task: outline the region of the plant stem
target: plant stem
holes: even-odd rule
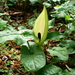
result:
[[[68,65],[65,65],[69,72],[70,71],[71,73],[71,70]]]

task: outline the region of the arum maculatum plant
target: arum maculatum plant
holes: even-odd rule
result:
[[[47,36],[48,30],[48,17],[46,7],[44,6],[43,10],[39,16],[36,20],[34,26],[33,31],[34,35],[39,39],[37,39],[34,41],[39,45],[41,45],[45,40]]]
[[[24,45],[22,46],[21,51],[21,60],[24,67],[26,71],[30,71],[30,72],[34,71],[38,71],[40,69],[45,66],[46,62],[46,58],[44,53],[41,48],[41,46],[45,40],[48,32],[48,19],[46,7],[44,6],[43,10],[36,20],[34,26],[33,30],[34,36],[37,38],[33,40],[35,40],[35,42],[27,42],[28,44],[28,46]]]

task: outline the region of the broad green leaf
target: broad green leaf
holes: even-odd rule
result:
[[[61,60],[66,61],[67,61],[69,56],[68,55],[68,51],[65,47],[61,48],[63,47],[53,47],[53,48],[48,50],[48,52],[49,52],[51,56],[58,56]]]
[[[7,13],[0,13],[0,16],[7,15],[9,14]]]
[[[21,51],[21,57],[22,63],[26,71],[36,71],[43,67],[46,63],[46,62],[45,58],[46,60],[44,52],[42,51],[40,47],[35,44],[36,43],[30,42],[32,43],[29,43],[28,47],[26,46],[22,46]]]
[[[51,4],[47,2],[43,2],[43,5],[47,7],[48,9],[51,5]]]
[[[48,65],[39,70],[36,74],[37,75],[58,75],[59,72],[61,72],[61,68],[58,67],[50,64],[51,65]]]
[[[28,0],[32,3],[30,4],[35,4],[36,2],[41,3],[43,1],[39,0]]]
[[[75,41],[71,40],[62,40],[64,41],[60,42],[58,46],[67,48],[69,54],[71,54],[75,53]]]
[[[28,25],[33,27],[34,23],[36,19],[37,18],[30,18],[32,19],[27,19],[28,23]]]
[[[13,27],[9,26],[8,25],[8,29],[7,27],[4,31],[0,31],[0,43],[3,43],[9,40],[13,40],[17,42],[17,44],[21,45],[28,41],[29,40],[33,38],[32,33],[32,31],[30,30],[25,29],[25,30],[16,31]]]
[[[66,15],[65,18],[65,20],[68,20],[72,17],[70,15]]]
[[[71,32],[75,30],[75,25],[74,27],[73,23],[69,23],[68,25],[67,23],[67,26],[70,31]]]
[[[75,63],[75,56],[73,56],[70,61],[70,65],[74,65]]]
[[[75,25],[72,23],[68,23],[67,25],[68,29],[66,29],[64,33],[69,36],[70,33],[74,31],[75,31]]]
[[[53,18],[53,19],[48,21],[48,26],[49,24],[48,28],[53,28],[55,23],[55,18]]]
[[[59,1],[60,3],[60,0],[52,0],[55,2]]]
[[[35,40],[36,43],[40,45],[45,41],[48,31],[48,18],[47,11],[45,7],[45,5],[43,9],[43,10],[36,20],[34,26],[33,30],[34,34],[38,39],[39,37],[39,40]]]
[[[59,18],[63,18],[67,15],[66,14],[64,10],[62,12],[61,10],[57,17]]]
[[[54,62],[56,63],[60,61],[61,60],[57,57],[53,58],[51,61],[51,63],[55,63]]]
[[[75,75],[75,68],[73,69],[70,68],[71,71],[69,71],[66,69],[63,71],[62,71],[60,75],[62,74],[63,75]]]
[[[19,26],[18,29],[19,31],[22,30],[28,29],[24,26]]]
[[[52,16],[54,17],[61,18],[65,18],[65,20],[66,20],[70,19],[72,13],[73,15],[75,12],[74,13],[75,9],[75,1],[72,1],[68,0],[70,1],[67,0],[67,1],[59,6],[57,5],[58,6],[54,7],[55,11],[53,12],[51,13],[53,13]],[[70,16],[68,16],[69,14]]]
[[[7,23],[7,21],[3,20],[0,18],[0,30],[4,29],[6,27]]]
[[[52,32],[48,33],[47,38],[47,39],[58,40],[65,37],[65,35],[64,34],[57,31]]]
[[[61,72],[57,72],[59,73],[54,75],[75,75],[75,68],[72,69],[72,68],[69,69],[72,71],[68,71],[68,69],[62,69],[62,71]]]

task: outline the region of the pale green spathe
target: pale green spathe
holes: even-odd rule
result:
[[[41,36],[40,40],[35,40],[36,43],[40,45],[44,42],[47,36],[48,30],[48,17],[46,7],[44,6],[43,10],[36,20],[34,26],[33,31],[35,36],[38,37],[39,32],[41,35]]]

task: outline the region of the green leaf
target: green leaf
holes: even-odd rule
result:
[[[49,27],[47,28],[53,28],[55,23],[55,18],[53,18],[53,19],[48,21],[48,23]]]
[[[75,75],[75,68],[73,69],[70,68],[71,71],[70,72],[66,69],[63,71],[62,72],[60,75],[62,74],[63,75]]]
[[[43,5],[47,7],[48,9],[51,5],[51,4],[47,2],[43,2]]]
[[[65,47],[61,48],[63,47],[53,47],[53,48],[48,50],[48,52],[49,52],[51,56],[58,56],[61,60],[66,61],[67,61],[69,56],[68,55],[68,51]]]
[[[0,69],[0,72],[7,73],[8,73],[8,70]]]
[[[15,42],[19,45],[25,44],[24,43],[33,38],[32,31],[30,30],[25,29],[25,30],[16,31],[13,27],[9,26],[5,29],[5,30],[0,32],[0,43],[3,43],[9,40],[12,40],[17,41]],[[25,36],[26,36],[26,37],[25,38]]]
[[[66,15],[65,18],[65,20],[68,20],[72,17],[70,15]]]
[[[0,13],[0,16],[7,15],[9,14],[7,13]]]
[[[52,0],[54,2],[58,2],[56,1],[60,2],[60,0]]]
[[[65,35],[64,34],[57,31],[52,32],[48,33],[47,38],[48,39],[57,40],[65,37]]]
[[[34,35],[40,40],[36,40],[35,38],[35,42],[39,45],[41,45],[45,40],[47,36],[48,30],[48,18],[47,11],[45,7],[45,5],[43,9],[43,10],[36,20],[34,26],[33,31]]]
[[[53,12],[51,13],[53,13],[52,16],[54,17],[61,18],[65,18],[65,20],[69,20],[71,15],[72,14],[74,14],[75,12],[74,13],[75,9],[75,1],[72,1],[68,0],[66,1],[62,4],[60,6],[56,5],[58,6],[54,7],[55,11]],[[70,16],[68,16],[69,14]]]
[[[56,63],[60,61],[61,60],[57,57],[53,58],[51,61],[51,63],[55,63],[54,62]]]
[[[71,40],[62,40],[64,41],[60,42],[58,46],[67,48],[69,54],[71,54],[75,53],[75,41]]]
[[[28,0],[32,3],[30,4],[35,4],[36,2],[41,3],[43,1],[39,0]]]
[[[22,46],[21,51],[21,57],[22,63],[26,71],[36,71],[43,67],[46,63],[46,62],[45,58],[46,60],[44,52],[42,51],[40,47],[35,44],[36,43],[30,42],[32,43],[29,43],[28,47],[26,46]]]
[[[33,27],[34,24],[34,20],[35,22],[36,18],[30,18],[32,19],[27,19],[28,23],[28,25]]]
[[[4,29],[6,27],[7,23],[7,21],[5,21],[0,18],[0,30]]]
[[[22,30],[28,29],[24,26],[19,26],[18,29],[19,31]]]
[[[68,23],[67,25],[68,29],[65,30],[65,34],[67,34],[69,36],[71,32],[75,31],[75,24],[74,26],[75,23]],[[73,22],[74,22],[74,21],[73,20]]]
[[[58,67],[50,64],[51,65],[48,65],[39,70],[36,74],[37,75],[58,75],[59,72],[61,72],[61,68]]]
[[[67,26],[70,31],[71,32],[75,30],[75,25],[74,27],[73,23],[69,23],[68,25],[67,23]]]
[[[58,13],[58,18],[64,18],[66,15],[65,11],[60,11],[59,15]]]
[[[74,65],[75,63],[75,56],[73,56],[70,61],[70,65]]]

